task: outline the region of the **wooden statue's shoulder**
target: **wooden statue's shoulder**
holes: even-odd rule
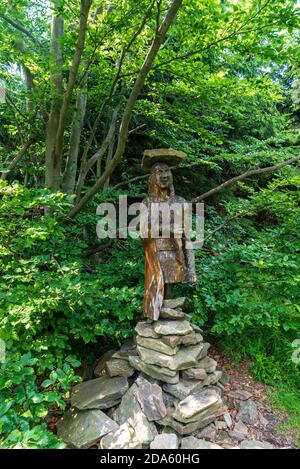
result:
[[[186,199],[178,195],[175,195],[173,199],[172,198],[172,202],[177,203],[182,203],[180,204],[187,203]]]

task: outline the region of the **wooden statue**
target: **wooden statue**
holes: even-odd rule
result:
[[[158,320],[166,290],[166,285],[182,282],[196,283],[194,253],[187,234],[189,229],[185,226],[187,205],[185,199],[176,195],[174,190],[172,173],[170,167],[182,161],[186,155],[182,152],[169,149],[145,150],[142,165],[150,169],[148,197],[142,201],[147,208],[147,219],[143,219],[141,228],[144,234],[142,238],[143,242],[145,259],[145,281],[144,304],[144,315],[152,320]],[[150,217],[151,211],[159,204],[167,204],[172,207],[176,206],[178,210],[185,214],[182,218],[183,222],[181,226],[173,222],[177,215],[171,210],[170,237],[163,237],[162,214],[158,213],[158,218],[154,221]],[[157,234],[153,237],[153,223],[159,227]]]

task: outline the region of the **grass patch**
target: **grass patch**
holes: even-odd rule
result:
[[[288,413],[288,419],[282,424],[278,427],[278,431],[281,435],[289,431],[294,431],[296,436],[296,444],[300,449],[300,392],[296,389],[285,388],[280,388],[274,391],[270,392],[271,404],[274,409]]]

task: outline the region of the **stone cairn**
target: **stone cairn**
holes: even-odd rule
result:
[[[127,342],[118,352],[112,351],[105,353],[98,362],[94,371],[95,378],[76,385],[71,392],[71,407],[57,424],[58,436],[70,446],[77,448],[87,448],[96,444],[101,449],[129,449],[133,448],[174,449],[179,448],[181,438],[181,448],[190,448],[192,436],[213,422],[224,413],[222,398],[222,372],[217,370],[217,362],[208,356],[209,344],[204,342],[201,329],[191,323],[190,315],[183,311],[189,307],[185,298],[164,300],[159,321],[140,321],[135,328],[137,334],[135,343]],[[197,440],[199,449],[202,441]],[[217,446],[210,443],[211,447]]]

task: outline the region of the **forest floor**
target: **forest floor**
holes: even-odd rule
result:
[[[288,424],[290,416],[287,412],[276,410],[273,405],[271,397],[272,393],[277,392],[275,388],[265,385],[254,379],[251,373],[251,362],[246,360],[239,362],[234,361],[215,348],[211,347],[210,354],[218,363],[218,367],[224,371],[230,380],[224,390],[224,400],[226,404],[232,420],[232,428],[236,423],[236,418],[238,411],[238,406],[241,401],[234,398],[235,394],[243,393],[248,393],[247,398],[253,402],[257,409],[257,417],[254,422],[247,426],[247,436],[245,439],[261,441],[266,441],[277,447],[292,448],[296,448],[297,428],[290,428]],[[231,439],[229,433],[223,432],[223,439],[226,445],[231,446]],[[223,443],[217,437],[217,443]]]

